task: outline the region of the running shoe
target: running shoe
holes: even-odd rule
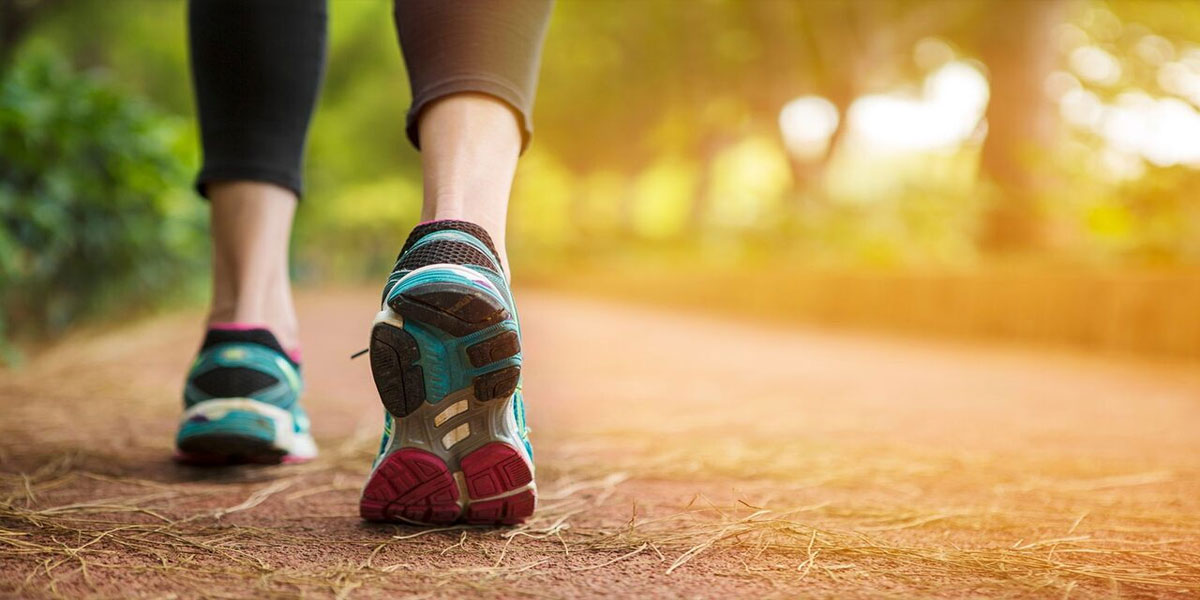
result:
[[[366,520],[442,525],[456,523],[500,525],[520,523],[533,513],[536,500],[534,470],[521,393],[521,345],[516,308],[494,246],[483,228],[464,221],[438,221],[419,225],[409,237],[384,288],[381,310],[374,319],[369,344],[371,369],[385,412],[385,425],[379,452],[361,496],[360,514]]]
[[[299,364],[284,351],[273,334],[263,328],[229,326],[212,328],[207,333],[199,353],[188,375],[184,393],[185,410],[176,439],[176,459],[181,462],[202,465],[224,465],[250,463],[270,464],[300,462],[314,458],[318,452],[310,431],[309,420],[299,401],[303,386]]]

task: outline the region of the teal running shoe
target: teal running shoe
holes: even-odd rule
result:
[[[410,236],[383,291],[382,308],[374,320],[369,345],[372,374],[386,412],[385,427],[378,454],[360,499],[360,514],[366,520],[445,525],[458,522],[495,525],[520,523],[533,513],[536,501],[534,470],[521,393],[521,347],[516,308],[492,241],[482,227],[463,221],[438,221],[419,225]]]
[[[309,420],[299,401],[303,386],[299,366],[282,348],[274,336],[264,328],[231,327],[209,329],[199,354],[188,375],[184,393],[185,410],[176,439],[176,460],[184,463],[202,465],[222,465],[252,463],[270,464],[300,462],[314,458],[318,451],[309,430]]]

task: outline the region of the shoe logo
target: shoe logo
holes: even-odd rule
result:
[[[280,356],[275,356],[275,361],[276,365],[284,374],[292,388],[298,392],[302,387],[302,382],[292,365]]]
[[[223,351],[221,355],[224,360],[236,361],[245,359],[247,354],[244,349],[236,348],[232,348]]]

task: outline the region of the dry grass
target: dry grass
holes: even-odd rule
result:
[[[1132,514],[1118,506],[1100,507],[1132,488],[1162,488],[1162,494],[1175,495],[1174,478],[1148,475],[1039,488],[1037,504],[1017,487],[991,506],[929,508],[895,503],[841,500],[837,493],[812,504],[796,505],[795,498],[815,496],[811,482],[776,483],[720,502],[698,494],[682,505],[663,500],[648,506],[633,502],[623,490],[644,485],[671,486],[674,477],[689,479],[708,468],[703,464],[671,474],[650,459],[646,473],[638,472],[636,459],[607,468],[569,452],[557,452],[545,463],[541,506],[532,521],[513,529],[360,527],[346,514],[336,532],[295,530],[282,524],[253,525],[278,507],[332,497],[351,508],[373,443],[361,438],[348,441],[319,461],[264,479],[262,470],[248,470],[242,482],[176,483],[95,473],[78,454],[62,454],[27,472],[6,472],[0,479],[0,563],[22,575],[4,582],[9,594],[55,597],[113,593],[115,581],[160,581],[194,595],[238,597],[248,591],[284,595],[311,593],[341,597],[373,591],[425,589],[437,597],[471,592],[499,596],[561,596],[532,583],[563,576],[622,573],[626,567],[652,570],[667,577],[718,577],[762,583],[780,594],[788,590],[873,589],[875,593],[934,595],[950,586],[982,594],[1013,595],[1115,592],[1150,595],[1200,592],[1200,516],[1165,510]],[[845,472],[813,473],[817,480],[842,482],[843,490],[883,481],[869,471],[852,485]],[[101,497],[59,504],[50,499],[70,490],[93,485],[107,492]],[[1082,503],[1098,508],[1095,513],[1084,510],[1064,525],[1063,505]],[[320,560],[293,560],[292,555],[320,547]]]
[[[362,524],[353,511],[377,442],[375,421],[341,437],[321,439],[322,458],[302,466],[211,471],[181,469],[166,459],[176,408],[163,400],[188,357],[186,344],[158,338],[159,328],[144,328],[144,337],[123,340],[118,357],[106,359],[93,349],[109,347],[105,338],[36,364],[20,375],[0,375],[0,596],[47,597],[179,596],[184,597],[684,597],[1193,597],[1200,593],[1200,468],[1194,438],[1124,439],[1119,452],[1108,452],[1107,429],[1048,428],[1040,437],[997,425],[995,436],[1024,435],[1020,444],[914,442],[879,437],[856,420],[877,404],[844,395],[847,408],[825,399],[808,405],[827,408],[825,420],[763,395],[730,427],[725,414],[694,399],[676,402],[631,375],[629,389],[570,397],[571,406],[614,405],[621,419],[566,414],[536,425],[540,507],[530,522],[516,528],[423,528]],[[130,381],[125,364],[156,352],[181,351]],[[332,418],[346,411],[342,395],[309,397],[310,409]],[[955,422],[938,413],[893,413],[898,424],[934,419],[944,431]],[[1064,373],[1061,391],[1102,371]],[[856,351],[823,346],[842,362],[862,358]],[[93,362],[74,378],[60,376],[81,357]],[[575,384],[574,360],[555,365],[545,358]],[[1140,400],[1122,391],[1108,401],[1116,405]],[[1133,389],[1166,394],[1152,380]],[[1131,431],[1153,430],[1161,421],[1147,419]],[[978,416],[965,411],[955,416],[963,423]],[[65,426],[72,421],[89,423],[83,431]],[[677,355],[652,347],[654,357]],[[1011,410],[1037,410],[1013,401]],[[901,371],[925,368],[911,361]]]

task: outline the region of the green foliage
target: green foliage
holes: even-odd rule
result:
[[[189,193],[187,156],[178,121],[161,114],[97,76],[73,73],[56,54],[28,51],[0,77],[0,329],[0,344],[5,328],[11,334],[55,332],[80,319],[113,309],[143,306],[189,279],[197,270],[189,267],[206,258],[202,225],[203,205]]]
[[[375,281],[391,267],[408,230],[420,220],[421,189],[411,178],[389,177],[365,184],[345,187],[338,196],[303,203],[297,223],[295,236],[300,242],[294,245],[294,261],[300,278],[308,280],[333,281]]]
[[[862,94],[920,94],[930,66],[917,57],[921,39],[940,41],[960,60],[991,60],[984,47],[1007,0],[876,0],[853,2],[750,2],[703,0],[683,11],[671,0],[635,3],[564,1],[556,5],[543,57],[532,148],[523,157],[514,190],[508,240],[518,272],[582,260],[641,260],[657,253],[698,269],[768,256],[826,265],[916,268],[934,265],[968,267],[994,258],[977,248],[990,207],[1006,201],[1005,191],[979,178],[982,134],[953,149],[888,156],[864,153],[845,127],[835,135],[828,157],[808,162],[789,156],[779,133],[780,107],[798,95],[820,95],[837,105],[844,125],[851,102]],[[101,119],[102,103],[88,95],[121,95],[91,78],[85,84],[60,71],[55,85],[35,83],[33,64],[7,77],[4,119],[0,293],[6,321],[24,329],[57,328],[88,311],[99,296],[120,300],[122,288],[139,291],[202,272],[191,264],[204,256],[195,229],[205,205],[190,199],[184,158],[198,149],[187,64],[186,3],[181,0],[77,0],[43,11],[21,47],[57,47],[72,65],[118,72],[121,86],[155,102],[174,122],[134,105],[104,113],[120,135],[80,121]],[[403,135],[408,86],[387,0],[330,3],[328,73],[308,141],[305,197],[298,212],[293,265],[303,280],[374,279],[387,268],[419,212],[420,159]],[[1200,205],[1193,201],[1199,170],[1189,166],[1158,167],[1130,154],[1131,175],[1114,172],[1105,139],[1063,120],[1056,109],[1046,116],[1060,125],[1060,139],[1021,163],[1044,191],[1028,218],[1042,222],[1049,238],[1036,260],[1110,265],[1195,264],[1200,260]],[[1123,76],[1116,85],[1079,83],[1107,103],[1130,90],[1167,98],[1158,70],[1142,47],[1149,33],[1177,59],[1197,49],[1200,5],[1190,1],[1089,0],[1069,3],[1053,38],[1037,46],[1062,75],[1071,72],[1070,53],[1080,44],[1096,45],[1120,60]],[[50,127],[47,113],[85,133],[65,135],[32,131]],[[110,282],[101,295],[81,291],[91,272]],[[124,220],[92,215],[99,197]],[[27,141],[37,134],[64,146],[48,150]],[[9,157],[36,151],[39,162],[23,163]],[[84,238],[114,239],[110,247]]]

